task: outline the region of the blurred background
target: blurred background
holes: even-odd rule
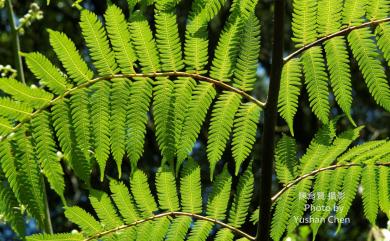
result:
[[[84,46],[78,22],[80,13],[78,9],[72,6],[73,0],[53,0],[48,6],[45,0],[30,1],[14,0],[13,4],[16,21],[25,16],[31,7],[32,2],[38,4],[43,14],[43,19],[32,21],[31,26],[26,27],[20,37],[22,52],[40,51],[56,64],[60,66],[49,44],[47,29],[52,29],[66,33],[76,44],[83,54],[87,57],[87,50]],[[358,142],[388,138],[390,129],[390,114],[378,107],[370,95],[354,60],[351,58],[353,69],[353,92],[354,98],[352,116],[357,124],[366,126]],[[258,69],[258,80],[253,95],[259,99],[265,101],[269,82],[272,42],[272,17],[273,11],[272,0],[261,0],[257,7],[256,14],[261,19],[262,27],[262,47]],[[364,218],[360,198],[356,198],[349,214],[352,223],[346,225],[336,234],[337,225],[326,224],[321,227],[316,240],[367,240],[375,234],[379,229],[372,229]],[[310,110],[307,95],[304,90],[300,97],[300,105],[294,123],[295,135],[301,155],[320,126],[319,122]],[[6,8],[1,8],[0,13],[0,71],[5,76],[16,75],[12,70],[15,66],[9,17]],[[153,131],[153,122],[149,120],[144,155],[138,166],[147,173],[155,173],[160,163],[160,155]],[[64,216],[60,199],[53,191],[48,190],[49,202],[54,232],[68,232],[75,228]],[[71,202],[91,211],[88,199],[88,193],[83,190],[83,185],[72,173],[68,171],[66,196]],[[206,191],[210,185],[205,145],[207,141],[207,128],[203,128],[193,152],[193,157],[201,163],[204,188]],[[221,12],[212,21],[209,27],[210,46],[209,51],[212,57],[219,34],[228,15],[231,1],[227,1]],[[191,7],[192,1],[182,0],[178,7],[178,21],[181,38],[184,39],[186,17]],[[100,0],[85,0],[81,5],[101,16],[105,11],[107,2]],[[310,226],[301,225],[297,230],[295,236],[287,237],[288,241],[299,240],[311,240]],[[291,40],[291,28],[290,21],[286,21],[284,28],[286,32],[285,47],[285,56],[294,51],[294,45]],[[0,224],[0,241],[11,240],[16,240],[13,231],[4,224]],[[259,161],[259,157],[262,150],[260,145],[262,124],[262,120],[257,135],[257,140],[252,157],[256,165]],[[230,147],[224,153],[223,160],[218,165],[219,171],[226,162],[230,169],[234,168]],[[39,232],[36,224],[33,220],[26,218],[28,234]],[[107,183],[100,183],[96,172],[92,187],[107,191]],[[114,162],[109,162],[106,175],[118,178]],[[288,133],[288,129],[283,120],[279,118],[277,130],[279,137],[283,132]],[[332,116],[342,115],[331,94],[330,99],[332,106]],[[353,127],[343,116],[337,127],[341,130]],[[125,0],[111,1],[121,7],[128,17],[127,4]],[[30,72],[25,68],[26,83],[32,84],[36,81]],[[379,228],[387,228],[387,220],[384,215],[378,218]],[[130,168],[129,163],[125,162],[123,179],[127,180]],[[248,233],[255,234],[255,226],[249,225],[243,228]],[[288,19],[291,19],[291,0],[289,0],[286,9]],[[153,29],[153,8],[148,11]],[[273,190],[276,192],[280,187],[275,179]],[[257,200],[260,194],[256,193]],[[251,211],[256,209],[252,206]]]

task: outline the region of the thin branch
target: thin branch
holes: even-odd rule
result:
[[[11,30],[11,34],[13,41],[13,49],[15,61],[15,63],[19,80],[23,83],[25,83],[24,73],[22,60],[20,54],[21,50],[20,43],[19,34],[14,17],[13,7],[12,4],[12,0],[7,0],[6,7],[8,12],[8,16],[10,24]]]
[[[390,17],[388,18],[387,18],[366,22],[360,25],[356,26],[350,26],[342,29],[337,32],[327,35],[313,42],[302,47],[294,52],[288,56],[283,59],[285,63],[292,59],[292,58],[296,57],[300,54],[314,46],[319,45],[324,42],[338,36],[344,36],[348,34],[354,30],[372,26],[375,26],[385,22],[390,22]]]
[[[276,200],[282,196],[285,192],[297,184],[301,181],[305,179],[316,175],[322,172],[330,170],[334,170],[340,168],[348,168],[356,166],[364,166],[364,164],[354,163],[351,163],[347,164],[337,164],[330,166],[318,169],[315,170],[307,174],[301,176],[297,178],[296,179],[285,186],[276,194],[272,197],[272,203],[276,202]],[[386,163],[375,163],[376,166],[389,166],[390,168],[390,162]]]
[[[218,220],[203,216],[197,214],[182,212],[177,212],[173,211],[175,212],[168,212],[159,214],[140,220],[139,220],[127,225],[123,225],[94,235],[83,240],[84,241],[88,241],[95,240],[107,235],[126,229],[136,226],[143,223],[165,217],[186,216],[201,220],[207,221],[222,226],[220,227],[226,228],[237,234],[250,240],[255,240],[255,237],[252,236],[232,226],[222,222]]]
[[[130,78],[145,78],[168,77],[186,77],[193,78],[199,81],[203,81],[211,83],[217,86],[227,90],[235,92],[239,94],[248,100],[256,104],[260,107],[264,109],[266,104],[262,102],[240,89],[229,85],[221,81],[208,77],[193,73],[181,72],[159,72],[157,73],[149,73],[141,74],[143,73],[127,74],[121,74],[99,77],[98,77],[87,82],[81,84],[67,91],[61,95],[55,98],[48,103],[44,106],[38,109],[26,118],[20,122],[14,127],[10,133],[1,137],[0,140],[1,141],[7,138],[10,134],[14,132],[20,128],[26,123],[27,123],[36,116],[43,111],[52,106],[66,97],[69,96],[79,89],[82,89],[101,81],[108,80],[123,78],[123,79]]]

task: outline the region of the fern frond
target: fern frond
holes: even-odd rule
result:
[[[167,160],[173,165],[173,160],[175,155],[176,147],[175,138],[176,140],[176,135],[174,127],[174,97],[175,97],[173,93],[174,89],[174,83],[167,78],[158,78],[155,84],[154,91],[153,110],[153,114],[156,127],[156,135],[158,144],[163,156],[162,167]]]
[[[363,16],[364,17],[366,9],[367,1],[346,0],[344,3],[343,14],[343,24],[348,25],[357,25],[365,21],[364,20]]]
[[[93,78],[93,73],[88,67],[86,63],[84,62],[76,48],[74,43],[63,33],[51,30],[48,30],[50,37],[50,43],[59,59],[62,63],[71,79],[78,84],[81,84],[90,80]]]
[[[142,171],[138,169],[133,172],[132,177],[130,182],[132,194],[133,194],[136,204],[140,211],[142,212],[143,216],[148,217],[158,210],[157,205],[149,187],[148,180],[146,174]]]
[[[340,107],[347,116],[351,123],[355,125],[350,113],[352,102],[352,97],[351,76],[349,64],[349,57],[347,49],[346,42],[343,37],[337,37],[330,40],[325,43],[325,47],[326,57],[330,74],[330,82],[336,98],[336,100]]]
[[[80,89],[73,94],[70,99],[71,123],[74,127],[74,134],[81,151],[84,153],[86,159],[90,159],[91,141],[91,120],[90,115],[89,90],[84,89]]]
[[[65,155],[65,159],[69,160],[72,167],[76,175],[80,178],[87,183],[89,183],[90,174],[91,170],[89,161],[86,158],[83,152],[78,145],[75,132],[71,120],[71,116],[69,104],[69,101],[62,101],[53,106],[52,111],[52,118],[53,124],[61,149]]]
[[[169,227],[171,223],[170,219],[166,217],[158,220],[155,220],[153,223],[153,233],[152,240],[161,241],[163,241],[168,231]],[[151,240],[150,238],[149,240]]]
[[[91,194],[89,198],[92,205],[99,218],[102,225],[105,229],[110,229],[123,225],[122,221],[117,215],[115,208],[112,203],[110,198],[106,193],[94,190]]]
[[[313,0],[293,0],[293,10],[292,29],[294,36],[292,39],[296,44],[296,48],[302,47],[304,45],[314,41],[317,37],[317,23],[316,19],[317,11],[317,1]]]
[[[160,64],[159,60],[158,53],[155,41],[147,19],[140,13],[142,12],[137,11],[131,16],[129,27],[131,38],[133,42],[136,54],[142,68],[142,71],[149,73],[157,72],[160,68]]]
[[[13,126],[11,122],[7,119],[0,117],[0,135],[6,135],[12,132],[13,130]]]
[[[0,98],[0,115],[9,118],[18,120],[22,120],[31,116],[33,110],[32,109],[28,104],[23,103],[11,100],[12,99],[6,98]]]
[[[228,222],[235,227],[240,228],[245,222],[248,215],[248,211],[249,207],[252,197],[254,189],[254,176],[251,168],[248,168],[240,178],[238,183],[236,192],[233,201],[231,208],[230,207]]]
[[[252,13],[245,24],[240,43],[240,48],[234,70],[234,77],[233,86],[245,91],[250,91],[253,89],[256,78],[256,73],[258,65],[258,57],[260,53],[260,23],[257,17]]]
[[[211,229],[212,231],[213,225],[213,224],[209,222],[202,220],[200,220],[196,222],[192,228],[188,238],[186,239],[189,241],[205,241],[208,237],[210,234]]]
[[[100,232],[103,231],[103,228],[99,222],[90,214],[81,208],[76,206],[72,207],[66,207],[65,210],[65,216],[73,223],[77,224],[86,235],[90,236]]]
[[[27,237],[27,241],[80,241],[84,240],[84,238],[81,234],[75,233],[77,234],[71,233],[73,234],[35,234]]]
[[[341,24],[343,4],[343,1],[333,0],[319,0],[318,3],[318,11],[317,15],[318,31],[320,35],[324,35],[331,34],[337,31],[341,28],[342,24]]]
[[[187,163],[183,167],[181,175],[180,183],[181,203],[182,209],[184,212],[195,213],[202,213],[202,202],[201,181],[200,166],[191,158],[189,158]],[[192,192],[188,192],[189,189]]]
[[[110,180],[110,189],[112,193],[112,197],[122,217],[123,217],[126,224],[130,224],[137,220],[139,220],[139,216],[132,197],[129,193],[128,189],[122,182],[118,182],[114,180]]]
[[[389,217],[390,215],[390,187],[389,189],[390,183],[390,168],[386,167],[380,167],[379,170],[379,180],[378,184],[379,188],[379,205],[381,210]]]
[[[110,95],[111,112],[110,117],[110,129],[111,133],[110,138],[111,150],[118,169],[119,179],[122,175],[122,170],[121,168],[123,159],[125,154],[127,138],[126,137],[126,119],[128,111],[129,96],[130,88],[130,82],[126,79],[118,79],[113,82]]]
[[[377,38],[377,44],[380,49],[383,53],[384,57],[386,60],[388,64],[389,67],[390,65],[390,25],[389,23],[385,23],[380,25],[376,28]]]
[[[278,108],[281,115],[284,118],[288,125],[291,133],[294,137],[293,120],[298,108],[298,100],[300,93],[302,72],[301,69],[301,64],[298,59],[292,59],[283,66],[281,78],[281,82],[279,94],[278,104]]]
[[[381,63],[379,59],[379,54],[376,45],[373,40],[374,36],[369,29],[359,29],[351,32],[348,36],[348,40],[354,56],[357,60],[360,69],[363,75],[370,92],[374,98],[376,102],[390,112],[390,88],[387,82],[385,73]]]
[[[37,156],[39,160],[43,173],[47,178],[49,182],[52,189],[65,201],[64,195],[65,185],[63,175],[64,175],[61,164],[56,152],[56,144],[53,139],[53,133],[51,129],[49,116],[49,112],[42,112],[33,119],[31,123],[32,131],[32,135]]]
[[[136,60],[136,56],[132,45],[130,41],[130,35],[125,17],[121,9],[114,5],[112,5],[107,8],[105,15],[106,27],[115,55],[117,61],[121,71],[124,74],[130,74],[135,72],[133,66]]]
[[[106,32],[99,19],[94,13],[84,9],[81,13],[80,21],[80,25],[82,32],[84,38],[87,46],[89,48],[91,57],[97,70],[100,75],[113,75],[118,72],[114,54],[110,48],[109,43]]]
[[[292,221],[290,220],[292,209],[292,204],[294,200],[294,195],[299,194],[295,192],[294,188],[290,188],[292,189],[287,190],[279,199],[276,204],[274,215],[272,220],[271,229],[271,236],[273,240],[277,241],[281,238],[285,231],[289,221]]]
[[[152,80],[148,79],[139,79],[132,83],[130,90],[130,99],[128,104],[129,108],[127,113],[126,124],[127,132],[126,130],[127,140],[126,150],[130,160],[132,171],[136,170],[137,163],[142,155],[144,150],[144,146],[146,130],[146,126],[148,119],[148,114],[149,106],[151,101],[152,93],[153,88],[151,84]]]
[[[214,240],[217,241],[233,241],[234,235],[229,229],[222,229],[218,231]]]
[[[322,56],[322,52],[321,47],[316,46],[308,50],[303,54],[301,59],[304,67],[305,82],[307,89],[309,95],[310,105],[312,109],[316,115],[323,123],[327,123],[329,119],[328,117],[330,112],[329,102],[328,85],[327,81],[328,77],[325,71],[325,65],[324,60]]]
[[[156,186],[158,197],[159,205],[160,209],[164,210],[173,211],[178,211],[179,209],[179,201],[177,193],[176,180],[174,175],[174,171],[170,168],[163,167],[163,168],[158,171],[156,175]]]
[[[209,129],[209,134],[207,146],[207,156],[210,163],[210,177],[212,181],[214,172],[217,162],[219,162],[226,147],[229,138],[231,133],[234,122],[234,117],[240,105],[241,100],[241,96],[236,93],[230,92],[225,92],[220,95],[215,104],[212,112],[211,121]]]
[[[281,183],[286,184],[293,180],[297,176],[297,171],[298,161],[296,155],[296,144],[294,139],[288,136],[284,135],[278,142],[275,153],[275,169],[277,177]]]
[[[381,140],[377,141],[373,141],[367,142],[363,144],[355,146],[338,158],[338,163],[342,164],[348,162],[346,161],[351,161],[355,158],[363,155],[363,154],[371,152],[372,150],[379,149],[386,144],[386,141],[384,140]]]
[[[185,240],[186,235],[188,230],[190,227],[192,222],[192,218],[183,216],[181,217],[175,218],[169,228],[166,238],[167,241],[181,241]]]
[[[206,117],[207,112],[212,102],[216,95],[216,91],[212,84],[203,82],[196,86],[193,92],[193,96],[189,105],[183,125],[183,129],[180,141],[178,145],[176,171],[177,173],[180,167],[180,166],[189,153],[190,153],[199,133],[202,125]]]
[[[92,95],[91,100],[91,112],[93,135],[93,140],[95,144],[95,156],[100,168],[100,180],[103,181],[104,177],[104,173],[106,165],[107,160],[110,153],[110,129],[109,122],[110,118],[109,109],[109,105],[110,89],[108,83],[100,82],[93,86],[95,91]]]
[[[362,173],[362,178],[361,183],[363,190],[362,195],[363,201],[364,213],[367,218],[370,222],[371,224],[375,225],[375,222],[377,217],[379,205],[378,202],[378,193],[377,178],[378,174],[377,169],[375,165],[370,165],[369,163],[364,169]]]
[[[0,159],[1,169],[7,179],[8,183],[14,194],[15,194],[18,201],[21,202],[22,197],[21,196],[21,183],[18,182],[18,174],[15,157],[12,147],[12,146],[9,140],[4,140],[0,142]]]
[[[43,85],[48,87],[54,94],[60,95],[71,88],[73,86],[69,84],[63,74],[43,55],[37,52],[33,53],[23,54],[26,60],[27,65],[32,72],[39,81]]]
[[[367,4],[367,16],[369,20],[374,20],[383,19],[387,17],[389,12],[388,12],[390,5],[390,1],[388,0],[374,0],[372,1],[368,1]]]
[[[12,228],[19,236],[23,237],[25,234],[25,223],[23,215],[19,208],[19,204],[15,194],[8,184],[5,184],[3,179],[5,178],[4,173],[0,173],[0,213],[2,216],[2,220],[9,224]]]
[[[15,161],[16,169],[18,174],[17,179],[21,191],[19,197],[22,204],[26,206],[28,211],[33,217],[37,219],[40,227],[44,227],[45,214],[44,197],[42,192],[43,188],[43,184],[42,179],[40,175],[40,169],[36,159],[35,158],[31,141],[25,134],[26,130],[23,128],[18,130],[15,134],[14,140]]]
[[[247,103],[241,105],[235,117],[234,124],[233,132],[232,149],[234,159],[236,164],[235,171],[235,175],[237,175],[243,162],[249,155],[252,149],[256,139],[257,129],[257,125],[260,120],[260,114],[261,110],[260,107],[253,103]]]
[[[184,64],[182,56],[181,44],[178,29],[176,10],[173,1],[160,1],[156,3],[155,23],[156,25],[156,40],[158,49],[160,54],[161,64],[162,70],[167,71],[179,71],[184,68]]]
[[[30,87],[14,79],[0,78],[0,89],[5,92],[9,94],[16,99],[26,103],[35,108],[40,108],[44,106],[48,103],[53,99],[53,95],[47,92],[42,89],[34,87]]]

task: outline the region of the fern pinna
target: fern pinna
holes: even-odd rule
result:
[[[261,112],[267,105],[253,96],[260,51],[260,22],[255,13],[256,0],[232,0],[229,15],[217,42],[213,57],[209,54],[208,24],[225,4],[224,0],[195,0],[189,13],[183,42],[180,36],[176,13],[178,1],[129,1],[129,19],[115,4],[110,4],[103,17],[105,26],[97,15],[86,9],[81,10],[80,27],[90,55],[87,62],[66,34],[48,29],[51,45],[62,67],[56,67],[42,53],[21,53],[28,67],[39,82],[29,87],[11,78],[0,78],[0,89],[4,94],[0,100],[0,213],[20,236],[24,236],[24,209],[49,233],[44,177],[49,185],[60,197],[65,207],[65,216],[79,226],[79,231],[66,234],[38,234],[26,238],[31,240],[206,240],[211,236],[218,240],[259,240],[239,229],[247,223],[247,217],[257,206],[253,199],[254,176],[249,159],[256,141]],[[332,217],[345,220],[361,183],[364,214],[374,226],[379,210],[390,216],[389,160],[390,150],[389,141],[372,141],[348,149],[357,138],[362,127],[337,133],[336,128],[337,121],[330,116],[328,81],[336,101],[353,125],[351,75],[348,47],[355,59],[371,94],[376,102],[386,110],[390,111],[390,92],[384,65],[389,65],[389,1],[327,0],[293,0],[293,40],[299,49],[285,58],[278,102],[279,111],[293,135],[293,120],[298,108],[301,85],[306,86],[311,108],[323,125],[310,144],[305,154],[298,159],[295,140],[285,134],[279,141],[276,150],[275,172],[283,188],[272,197],[274,213],[270,232],[273,240],[280,240],[285,233],[292,233],[306,213],[317,219]],[[98,218],[77,206],[68,206],[65,196],[64,170],[70,169],[83,182],[90,193],[90,202]],[[152,123],[161,156],[161,168],[153,175],[154,183],[137,165],[143,154],[148,123]],[[209,112],[210,116],[207,141],[207,156],[212,184],[211,192],[202,187],[200,167],[190,156]],[[341,211],[334,215],[328,211],[308,210],[309,200],[302,194],[325,193],[344,193],[341,200],[330,198],[312,200],[314,205],[339,206]],[[116,163],[119,179],[126,179],[129,175],[121,172],[123,161],[129,161],[131,169],[129,181],[120,181],[105,175],[106,164],[111,159]],[[96,168],[102,181],[109,179],[111,195],[91,187],[91,175]],[[222,161],[225,151],[230,146],[235,163],[232,174]],[[153,25],[144,12],[152,5],[154,9]],[[320,223],[311,223],[313,234],[317,234]],[[258,222],[259,210],[252,212],[252,221]]]

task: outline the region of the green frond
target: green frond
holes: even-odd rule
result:
[[[91,143],[92,134],[91,131],[90,105],[89,100],[90,95],[89,94],[89,90],[84,89],[80,89],[73,93],[70,99],[71,123],[73,127],[75,137],[78,145],[81,151],[83,152],[86,159],[90,159]]]
[[[27,241],[80,241],[84,240],[84,238],[81,234],[77,233],[76,234],[72,233],[73,234],[36,234],[27,237]]]
[[[158,1],[156,4],[155,20],[156,28],[156,39],[158,50],[159,50],[162,70],[167,71],[179,71],[184,68],[184,64],[182,56],[181,43],[178,30],[177,18],[176,13],[176,9],[172,2],[173,1]]]
[[[244,91],[249,91],[253,90],[255,81],[256,81],[257,77],[256,73],[258,65],[258,57],[260,53],[260,23],[257,17],[253,14],[251,14],[244,26],[244,29],[242,34],[242,38],[240,42],[240,48],[237,59],[236,65],[234,71],[234,78],[233,86],[234,86]]]
[[[230,207],[228,222],[236,228],[240,228],[245,222],[248,215],[248,211],[252,198],[254,190],[254,176],[251,168],[248,168],[240,178],[237,187],[231,208]]]
[[[12,132],[13,131],[13,127],[14,127],[11,122],[7,119],[0,117],[0,135],[6,135]]]
[[[235,175],[238,175],[241,165],[244,161],[249,155],[252,149],[256,139],[257,129],[257,124],[259,123],[260,119],[261,108],[253,103],[246,103],[241,105],[235,117],[233,130],[232,151],[234,159],[236,164],[235,171]]]
[[[180,142],[178,144],[176,171],[177,173],[183,161],[187,158],[188,154],[192,151],[193,146],[200,132],[201,127],[206,117],[206,115],[211,104],[216,95],[216,91],[212,84],[204,82],[198,84],[194,90],[192,98],[189,104],[185,119],[183,125],[183,130],[181,136]]]
[[[364,18],[366,11],[366,6],[368,1],[352,0],[345,0],[344,4],[343,13],[343,24],[346,25],[357,25],[365,21]]]
[[[0,142],[0,159],[1,169],[7,179],[8,183],[14,194],[15,194],[18,201],[21,202],[22,197],[21,190],[21,183],[18,182],[18,173],[16,163],[15,156],[13,152],[12,146],[9,140],[4,140]]]
[[[259,208],[255,209],[257,210],[254,210],[250,218],[250,220],[254,225],[258,223],[259,219]]]
[[[279,95],[278,103],[278,107],[280,114],[286,121],[289,127],[291,134],[294,135],[293,124],[293,120],[298,108],[298,100],[300,93],[302,72],[301,69],[301,64],[298,59],[292,59],[283,66]]]
[[[94,13],[84,9],[81,13],[80,24],[81,30],[87,46],[89,49],[91,57],[97,70],[100,75],[115,75],[118,71],[114,53],[110,48],[109,43],[106,32],[102,24],[98,18]]]
[[[65,200],[64,196],[65,184],[63,175],[64,175],[60,161],[60,159],[57,155],[56,144],[53,139],[53,132],[50,125],[51,120],[48,112],[43,112],[38,115],[34,117],[31,123],[32,131],[32,135],[37,157],[38,157],[43,174],[46,176],[51,187],[62,199],[63,201]]]
[[[40,227],[44,227],[45,214],[45,210],[44,197],[42,192],[43,186],[43,179],[41,178],[39,165],[38,165],[30,138],[25,135],[25,129],[21,128],[15,133],[14,140],[15,162],[17,173],[17,182],[19,183],[20,193],[19,197],[22,204],[27,207],[27,211],[38,221]]]
[[[93,191],[89,197],[91,204],[100,220],[101,223],[105,230],[106,229],[110,229],[123,225],[123,224],[122,220],[118,217],[114,206],[112,203],[110,198],[106,193],[98,191]]]
[[[381,210],[389,217],[390,215],[390,168],[388,167],[380,167],[379,170],[379,180],[378,184],[379,190],[379,205]]]
[[[338,159],[338,163],[343,164],[347,162],[348,161],[352,161],[353,159],[362,155],[369,152],[374,149],[377,149],[387,143],[386,142],[385,140],[380,140],[378,141],[372,141],[364,143],[365,144],[358,145],[352,148],[345,153],[340,157]]]
[[[132,45],[130,41],[130,35],[125,17],[121,9],[114,5],[110,5],[106,11],[105,16],[106,23],[106,27],[113,49],[115,53],[115,57],[122,73],[126,74],[130,74],[135,72],[133,66],[136,60],[136,56]]]
[[[387,17],[388,17],[389,10],[390,6],[390,1],[388,0],[375,0],[371,1],[367,1],[367,16],[369,20],[374,20],[383,19]]]
[[[93,141],[95,144],[95,156],[98,164],[100,168],[100,180],[103,181],[106,164],[108,158],[110,153],[110,126],[109,119],[110,121],[109,107],[110,87],[108,83],[103,82],[99,82],[93,86],[94,92],[91,97],[91,113],[93,136]]]
[[[138,11],[134,13],[130,19],[129,27],[131,38],[132,39],[136,54],[142,68],[142,71],[148,73],[152,73],[156,72],[160,70],[160,65],[158,53],[155,41],[147,19],[143,16],[141,12]]]
[[[153,196],[148,183],[148,179],[145,173],[137,168],[132,174],[131,181],[130,179],[131,190],[135,200],[137,206],[142,213],[143,216],[146,217],[153,215],[153,211],[154,212],[158,210],[156,202]]]
[[[9,118],[19,120],[23,120],[26,118],[30,117],[33,111],[31,107],[27,104],[11,100],[12,99],[6,98],[0,98],[0,115]]]
[[[110,95],[111,114],[110,115],[110,139],[111,149],[115,162],[116,162],[119,175],[119,179],[122,175],[122,170],[121,168],[123,159],[125,154],[127,138],[126,137],[126,120],[128,111],[129,95],[130,89],[131,87],[129,81],[126,79],[118,79],[113,82]]]
[[[191,217],[187,217],[184,216],[180,217],[175,218],[169,228],[166,238],[167,241],[181,241],[185,240],[186,235],[190,227],[192,222],[192,218]]]
[[[310,106],[316,115],[324,124],[328,122],[329,118],[330,108],[328,98],[329,98],[328,89],[328,84],[327,82],[328,78],[327,74],[325,70],[325,65],[324,60],[322,54],[322,48],[317,46],[312,48],[308,50],[303,54],[301,59],[304,67],[305,82],[308,94],[309,94]]]
[[[159,204],[159,208],[163,210],[174,211],[178,211],[179,209],[179,201],[177,192],[176,181],[174,173],[174,170],[170,168],[163,167],[157,172],[156,177],[156,186],[158,197]]]
[[[330,80],[332,88],[336,98],[337,103],[354,126],[355,124],[350,114],[352,103],[352,95],[351,78],[349,56],[347,48],[345,39],[342,37],[336,37],[326,42],[324,48],[326,53],[326,57],[328,65],[328,69],[330,74]]]
[[[114,201],[122,217],[123,217],[126,224],[130,224],[140,219],[132,197],[129,192],[128,188],[121,182],[116,181],[111,179],[110,184],[110,189],[112,193],[112,198]]]
[[[77,176],[87,183],[89,183],[90,174],[91,170],[89,161],[85,157],[84,152],[79,148],[74,128],[71,121],[72,121],[70,112],[69,101],[62,101],[53,106],[52,111],[52,118],[53,124],[61,149],[64,153],[65,160],[69,160],[69,163]]]
[[[65,216],[73,223],[74,223],[79,226],[83,233],[84,233],[89,236],[92,235],[96,234],[104,230],[103,229],[103,228],[99,222],[90,214],[80,207],[75,206],[73,207],[66,207],[65,210]]]
[[[296,146],[295,139],[285,135],[278,141],[276,148],[275,155],[275,167],[276,175],[282,184],[287,184],[294,179],[297,175],[297,171],[298,161],[296,156],[296,152],[297,148]]]
[[[276,204],[274,215],[272,220],[271,229],[271,236],[273,240],[277,241],[281,238],[285,231],[289,221],[291,221],[290,219],[292,211],[292,204],[294,200],[294,195],[300,194],[295,192],[294,188],[291,188],[285,192],[278,200]],[[296,222],[295,220],[292,221]]]
[[[344,176],[344,180],[341,191],[343,194],[343,198],[339,201],[338,206],[339,206],[339,210],[336,214],[336,218],[345,218],[348,213],[349,210],[356,195],[358,188],[359,182],[361,177],[362,169],[360,166],[354,166],[346,170]]]
[[[173,164],[176,148],[176,142],[175,144],[176,135],[174,125],[174,96],[174,83],[167,78],[158,78],[155,84],[154,89],[153,110],[153,114],[155,125],[156,138],[163,157],[162,166],[163,166],[167,160],[171,164]]]
[[[224,228],[225,229],[221,229],[218,231],[214,240],[217,241],[233,241],[234,235],[231,230]]]
[[[365,215],[372,225],[375,225],[375,222],[377,217],[379,205],[378,202],[378,184],[377,186],[378,178],[377,166],[368,164],[364,169],[362,173],[362,178],[361,183],[363,191],[362,194],[364,213]]]
[[[170,219],[167,217],[166,217],[154,221],[152,230],[153,230],[152,238],[148,240],[163,241],[168,231],[169,227],[171,223]]]
[[[293,13],[292,26],[293,36],[292,40],[296,43],[297,48],[301,47],[306,44],[313,42],[317,37],[317,1],[313,0],[293,0]]]
[[[187,239],[189,241],[206,241],[206,240],[210,234],[211,229],[212,231],[213,225],[213,224],[207,221],[202,220],[198,220],[200,221],[195,222]]]
[[[180,184],[181,201],[182,211],[185,212],[193,213],[197,214],[202,213],[202,198],[201,183],[201,179],[200,166],[190,157],[187,162],[184,166],[181,173]],[[192,192],[188,192],[189,189]]]
[[[0,78],[0,90],[1,90],[10,95],[17,100],[24,102],[29,105],[35,108],[40,108],[44,106],[48,103],[53,99],[53,95],[47,92],[42,89],[35,87],[30,87],[14,79]]]
[[[154,226],[152,222],[149,222],[142,224],[138,227],[136,231],[137,231],[136,240],[139,241],[147,241],[152,239],[153,230]]]
[[[48,30],[50,37],[50,43],[59,59],[62,63],[68,74],[71,79],[78,84],[86,82],[93,78],[93,72],[89,69],[87,65],[81,57],[79,53],[76,48],[75,44],[63,33],[51,30]]]
[[[25,236],[25,223],[23,215],[19,207],[19,204],[15,194],[8,184],[4,184],[4,173],[0,173],[0,214],[2,217],[2,221],[4,221],[11,226],[14,231],[20,236]]]
[[[384,69],[380,61],[379,54],[375,43],[373,40],[374,36],[369,29],[364,28],[353,31],[348,35],[348,41],[352,50],[352,52],[358,63],[360,69],[371,94],[374,98],[376,102],[390,112],[390,88],[386,76]]]
[[[240,105],[241,100],[241,96],[239,94],[232,92],[223,92],[218,98],[214,106],[211,117],[211,121],[209,129],[209,134],[207,146],[207,156],[210,163],[210,175],[212,181],[214,172],[217,162],[219,162],[225,149],[231,133],[234,122],[234,117]]]
[[[42,85],[47,86],[54,94],[60,95],[71,88],[73,86],[69,84],[64,76],[64,74],[59,71],[45,56],[37,52],[35,53],[22,54],[25,58],[27,65],[32,72]]]
[[[383,23],[385,24],[381,24],[376,28],[377,38],[377,44],[380,49],[383,53],[384,57],[386,60],[388,64],[389,67],[390,65],[390,23]]]
[[[132,171],[136,169],[138,160],[140,159],[142,155],[144,150],[144,146],[146,130],[146,126],[148,119],[148,113],[152,95],[152,80],[148,79],[138,79],[132,83],[129,94],[130,96],[126,121],[126,137],[127,141],[126,146],[127,153],[131,163]]]
[[[341,28],[342,24],[341,24],[343,4],[343,1],[335,0],[319,0],[318,3],[318,11],[317,15],[318,31],[321,36],[324,35],[331,34],[337,31]]]

